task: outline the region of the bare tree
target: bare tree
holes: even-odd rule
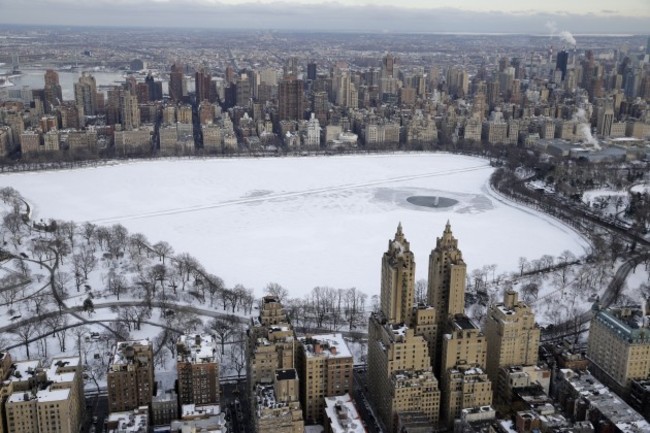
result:
[[[363,322],[365,318],[365,301],[368,296],[364,293],[358,291],[354,287],[347,290],[345,294],[345,315],[349,330],[353,330]],[[421,282],[426,280],[420,280]],[[426,286],[426,281],[424,285]]]
[[[276,298],[278,302],[282,303],[289,295],[288,290],[283,287],[277,283],[271,282],[264,288],[264,292],[268,295]]]
[[[87,280],[88,278],[88,274],[94,270],[97,264],[97,260],[95,255],[92,250],[85,248],[81,248],[79,253],[73,255],[73,264],[75,269],[75,273],[79,272],[83,273],[84,279]]]
[[[67,238],[71,247],[74,248],[74,239],[76,234],[77,226],[74,221],[69,221],[67,222],[62,222],[57,226],[60,233]]]
[[[122,224],[116,224],[111,227],[111,242],[114,244],[113,249],[119,253],[125,249],[127,245],[127,241],[129,240],[129,236],[128,231]]]
[[[213,306],[214,302],[215,295],[220,295],[225,289],[225,284],[223,280],[219,277],[215,275],[210,274],[206,276],[205,282],[208,291],[210,295],[210,306]]]
[[[523,275],[525,271],[528,267],[529,266],[527,258],[523,257],[519,257],[518,264],[519,266],[520,276],[524,276]]]
[[[319,286],[314,288],[308,296],[311,310],[315,319],[317,328],[323,328],[324,323],[327,318],[329,313],[333,310],[333,302],[336,296],[334,288],[328,287],[321,287]]]
[[[8,332],[12,333],[18,337],[21,343],[25,345],[27,359],[30,359],[29,342],[34,336],[37,332],[37,326],[35,322],[25,321]]]
[[[39,355],[43,358],[48,358],[47,341],[47,336],[51,330],[48,325],[44,322],[39,322],[35,324],[35,332],[38,339],[36,342]]]
[[[23,228],[24,223],[22,217],[18,208],[15,208],[14,210],[6,214],[3,218],[3,225],[6,230],[8,230],[11,235],[11,239],[13,243],[16,248],[21,244],[22,239],[24,235]]]
[[[252,314],[252,310],[255,300],[253,289],[245,289],[246,291],[244,295],[242,296],[241,303],[244,310],[248,312],[248,314]]]
[[[62,353],[66,351],[66,343],[67,329],[65,329],[68,324],[68,314],[57,314],[55,315],[50,315],[45,318],[44,322],[50,330],[54,331],[54,334],[58,341],[59,345],[59,349]]]
[[[240,339],[233,344],[231,346],[229,354],[230,365],[237,374],[238,379],[240,378],[246,367],[246,351],[243,338],[243,335],[240,334]]]
[[[92,240],[95,238],[95,234],[96,226],[89,222],[87,222],[83,224],[82,229],[82,234],[84,238],[85,238],[88,245],[90,245]]]
[[[104,250],[108,243],[111,237],[111,232],[109,228],[101,226],[97,226],[94,232],[94,236],[98,243],[101,249]]]
[[[108,287],[110,293],[116,296],[117,300],[121,299],[120,298],[120,294],[124,292],[128,288],[128,283],[125,277],[121,274],[117,273],[113,270],[110,270],[107,277],[108,279],[107,283]]]
[[[85,344],[85,338],[88,334],[88,328],[82,325],[72,328],[71,329],[71,333],[75,341],[75,346],[77,349],[80,360],[83,360],[82,355],[82,350]]]
[[[153,251],[158,255],[163,264],[165,264],[165,258],[172,255],[173,253],[173,248],[168,243],[164,241],[160,241],[152,246]]]
[[[202,270],[199,262],[194,257],[187,253],[181,253],[174,259],[174,264],[178,270],[178,272],[181,277],[181,284],[182,290],[185,290],[185,285],[190,279],[192,273],[197,270]]]
[[[420,304],[427,304],[428,300],[427,297],[428,297],[427,293],[428,289],[428,283],[426,279],[418,279],[415,285],[415,303]]]
[[[220,342],[221,346],[221,354],[225,354],[225,342],[232,336],[240,332],[240,326],[239,317],[232,315],[215,318],[209,322],[208,331],[212,331]]]

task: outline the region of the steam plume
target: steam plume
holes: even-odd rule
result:
[[[577,112],[572,116],[572,120],[578,123],[577,129],[580,136],[582,136],[583,141],[587,143],[592,145],[595,150],[602,150],[596,138],[592,135],[590,126],[586,118],[586,113],[583,108],[579,108]]]
[[[576,45],[576,41],[573,35],[567,30],[559,31],[556,22],[552,21],[547,21],[544,26],[549,30],[551,39],[556,36],[558,37],[567,44],[573,47],[577,46]]]

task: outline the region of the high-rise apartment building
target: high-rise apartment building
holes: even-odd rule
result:
[[[441,401],[441,419],[451,428],[455,420],[460,418],[461,410],[492,405],[492,386],[485,371],[487,351],[487,342],[485,337],[478,327],[466,316],[460,313],[450,320],[447,328],[449,332],[444,335],[443,339],[441,369],[442,394]]]
[[[414,305],[414,280],[415,264],[409,243],[405,238],[400,224],[394,237],[388,244],[388,249],[382,258],[382,269],[380,311],[372,314],[369,321],[368,374],[368,385],[369,395],[381,420],[389,431],[395,431],[400,414],[418,414],[418,419],[425,419],[430,423],[436,425],[439,419],[440,397],[438,383],[431,370],[430,343],[435,332],[435,310]]]
[[[442,337],[450,319],[459,314],[464,314],[464,296],[466,284],[466,265],[462,257],[462,253],[458,247],[458,241],[453,235],[449,221],[447,222],[442,237],[436,239],[436,246],[431,252],[429,257],[428,284],[428,303],[436,310],[438,331],[435,338],[435,345],[431,354],[435,374],[440,374],[442,344]]]
[[[650,375],[650,318],[647,314],[647,308],[642,309],[637,306],[614,308],[598,311],[591,322],[588,345],[587,356],[591,363],[590,370],[594,376],[618,393],[625,394],[629,391],[631,381],[635,379],[647,379]]]
[[[277,369],[291,369],[295,368],[294,360],[296,343],[293,328],[289,323],[281,303],[274,296],[267,296],[262,299],[259,316],[252,319],[252,323],[247,332],[248,336],[248,366],[247,370],[249,387],[254,391],[256,384],[273,385]]]
[[[59,81],[59,76],[56,71],[49,69],[45,73],[44,79],[45,83],[44,88],[44,107],[45,113],[51,113],[54,107],[61,105],[63,101],[62,92],[62,88]]]
[[[302,337],[298,339],[300,344],[297,350],[297,368],[300,380],[300,399],[306,424],[322,424],[325,405],[325,397],[338,396],[353,391],[353,357],[340,333]]]
[[[74,90],[76,106],[83,110],[83,115],[88,116],[92,116],[97,114],[97,90],[95,78],[89,73],[83,72],[77,83],[74,84]]]
[[[389,241],[388,250],[383,254],[382,261],[381,290],[380,294],[381,310],[388,322],[397,324],[402,323],[410,324],[410,317],[414,303],[415,267],[414,255],[410,250],[410,243],[405,239],[400,222],[394,239]]]
[[[153,352],[152,343],[148,340],[139,340],[137,341],[126,341],[117,343],[109,368],[107,378],[109,412],[117,412],[134,410],[141,406],[148,406],[152,399],[154,387]]]
[[[170,99],[174,102],[181,102],[185,96],[183,91],[184,87],[184,74],[182,65],[172,64],[169,81],[169,95]]]
[[[180,405],[190,404],[199,405],[218,405],[220,401],[219,370],[217,355],[217,343],[214,336],[207,334],[197,334],[195,335],[182,335],[177,343],[177,357],[178,395]]]
[[[304,96],[303,81],[297,78],[293,75],[289,75],[280,81],[278,89],[278,115],[280,120],[299,120],[303,118],[304,114]]]
[[[272,384],[264,385],[258,384],[255,388],[252,396],[253,414],[253,419],[256,433],[304,433],[304,427],[303,416],[299,401],[299,379],[295,369],[279,369],[274,373]]]
[[[518,292],[506,291],[503,302],[492,305],[488,312],[485,327],[485,335],[487,343],[487,357],[486,368],[488,376],[493,383],[497,382],[500,367],[519,366],[533,366],[537,364],[538,358],[538,349],[540,338],[540,330],[536,323],[534,314],[530,307],[523,302],[518,300]]]
[[[208,100],[214,103],[216,92],[212,92],[212,77],[205,69],[201,68],[200,70],[195,73],[195,89],[196,97],[197,101],[201,101]]]

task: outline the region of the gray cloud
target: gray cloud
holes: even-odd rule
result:
[[[548,34],[545,22],[554,21],[559,28],[570,29],[572,33],[645,33],[650,26],[650,16],[637,16],[633,17],[596,13],[575,14],[559,13],[541,13],[525,10],[509,13],[499,11],[475,12],[449,8],[416,9],[385,6],[345,6],[335,2],[300,4],[288,2],[231,4],[209,3],[199,0],[180,0],[165,2],[146,0],[98,0],[82,2],[75,0],[31,0],[27,2],[0,0],[0,22],[5,24],[68,25],[99,26],[183,27],[198,28],[312,30],[349,31],[463,32],[527,33]]]

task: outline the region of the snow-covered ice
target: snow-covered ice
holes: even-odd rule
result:
[[[95,168],[0,175],[0,187],[13,186],[33,205],[34,219],[49,218],[110,224],[121,223],[132,233],[141,231],[152,243],[161,240],[169,242],[177,252],[188,252],[198,258],[208,271],[220,276],[231,286],[238,283],[254,288],[259,295],[267,282],[277,282],[289,289],[291,296],[299,296],[319,285],[345,288],[354,286],[371,295],[379,293],[381,257],[400,222],[415,254],[418,278],[426,278],[429,254],[449,219],[469,270],[496,263],[499,272],[517,270],[518,257],[537,258],[544,254],[557,255],[566,249],[581,255],[587,244],[578,234],[554,219],[495,196],[487,186],[492,169],[486,160],[446,154],[395,154],[397,155],[244,159],[162,160],[133,162]],[[442,209],[419,207],[405,201],[411,195],[428,195],[448,197],[458,201],[454,206]]]

